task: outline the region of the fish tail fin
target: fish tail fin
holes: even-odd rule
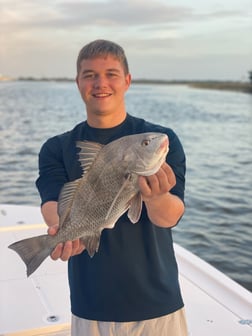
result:
[[[100,238],[101,234],[100,232],[96,232],[96,233],[91,235],[82,237],[81,240],[82,240],[85,247],[90,257],[93,257],[96,252],[98,252],[100,242]]]
[[[50,254],[52,252],[53,248],[50,243],[51,237],[47,235],[43,235],[35,237],[28,238],[14,243],[7,247],[13,250],[19,255],[26,265],[27,269],[27,277],[29,277],[40,265]]]

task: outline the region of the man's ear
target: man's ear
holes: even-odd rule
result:
[[[127,89],[128,89],[131,83],[131,75],[129,72],[125,77],[126,85]]]
[[[76,75],[75,81],[77,85],[78,89],[79,88],[78,75]]]

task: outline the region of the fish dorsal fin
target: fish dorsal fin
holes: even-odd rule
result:
[[[134,224],[138,222],[141,214],[142,208],[142,197],[140,192],[139,192],[131,199],[130,204],[130,206],[127,215],[131,222]]]
[[[81,165],[83,173],[82,176],[88,171],[93,163],[99,152],[99,151],[105,146],[98,143],[87,141],[77,141],[76,144],[77,147],[80,148],[80,152],[78,153],[79,157],[79,161]]]
[[[70,182],[66,183],[61,190],[58,202],[58,213],[60,220],[60,226],[64,223],[70,212],[72,205],[74,197],[75,192],[80,182],[81,178]]]
[[[121,187],[115,197],[109,209],[105,218],[106,221],[109,217],[112,211],[114,206],[116,203],[116,202],[127,186],[131,179],[131,174],[127,174],[127,175],[124,182],[123,183]]]

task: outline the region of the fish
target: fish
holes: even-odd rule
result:
[[[142,211],[142,198],[138,184],[138,176],[149,176],[155,174],[164,162],[169,150],[169,140],[167,135],[163,133],[150,132],[124,136],[105,145],[88,141],[77,141],[76,146],[78,150],[78,160],[82,169],[82,176],[74,181],[68,182],[61,189],[58,201],[59,229],[56,235],[45,234],[25,239],[15,242],[8,247],[16,252],[26,264],[27,278],[31,275],[52,252],[58,243],[63,243],[69,240],[81,239],[90,257],[94,256],[98,252],[101,234],[103,229],[113,229],[118,219],[127,211],[128,219],[134,224],[138,222]]]

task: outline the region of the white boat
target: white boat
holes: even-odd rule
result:
[[[49,335],[62,336],[70,335],[70,322],[71,318],[67,274],[67,264],[61,261],[54,262],[49,257],[32,276],[26,278],[26,267],[20,258],[11,250],[6,247],[14,241],[46,232],[46,226],[43,222],[39,207],[0,204],[0,271],[0,336],[22,336]],[[252,293],[247,290],[204,261],[175,243],[175,250],[179,268],[180,280],[186,311],[190,336],[252,336]]]

